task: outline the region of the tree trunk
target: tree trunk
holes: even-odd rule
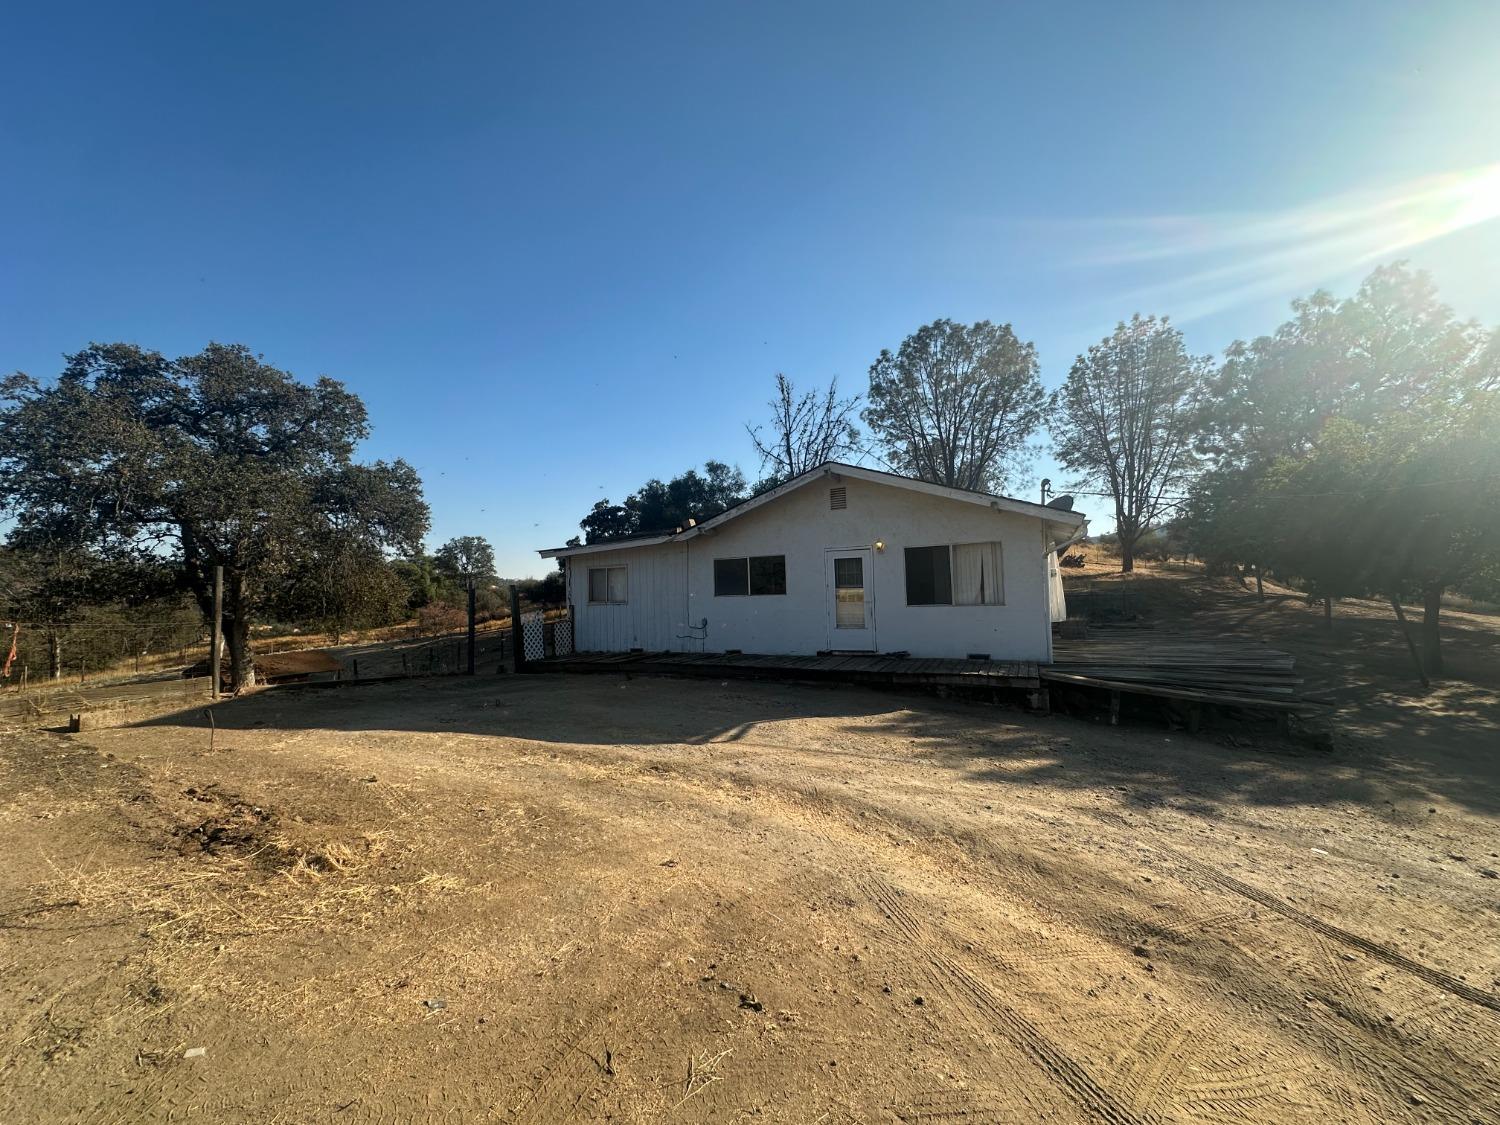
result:
[[[1120,538],[1121,552],[1121,573],[1132,573],[1134,568],[1134,556],[1135,538],[1126,538],[1123,534]]]
[[[252,671],[248,615],[246,611],[248,598],[244,573],[225,567],[224,623],[223,628],[231,665],[230,680],[231,692],[250,686]]]
[[[54,629],[49,631],[48,636],[50,674],[51,680],[60,680],[63,674],[61,642],[58,632]]]
[[[1423,588],[1423,600],[1424,614],[1421,629],[1423,660],[1429,674],[1433,676],[1442,676],[1444,671],[1440,632],[1440,614],[1443,586],[1439,584],[1431,584]]]
[[[1259,600],[1263,602],[1265,598],[1262,567],[1260,563],[1256,561],[1255,566],[1256,589]]]
[[[1398,595],[1391,595],[1390,602],[1398,622],[1398,626],[1407,646],[1420,682],[1424,690],[1430,689],[1430,683],[1419,653],[1408,628],[1403,608]]]

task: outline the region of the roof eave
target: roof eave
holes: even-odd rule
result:
[[[546,558],[569,557],[576,555],[610,552],[657,545],[679,538],[673,534],[629,540],[606,541],[590,544],[544,549],[538,551],[539,556]]]

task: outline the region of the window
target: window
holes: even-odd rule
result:
[[[748,562],[749,578],[749,591],[752,596],[771,595],[784,595],[786,591],[786,575],[785,556],[771,556],[751,557]]]
[[[714,559],[714,593],[715,597],[736,596],[748,595],[748,560],[744,558]]]
[[[857,557],[834,558],[835,600],[835,628],[865,629],[867,625],[863,559]]]
[[[1001,546],[999,542],[978,543],[905,548],[907,604],[913,606],[936,605],[1004,605],[1003,572]]]
[[[960,605],[998,605],[1004,603],[1001,546],[999,542],[956,544],[952,547],[952,575],[953,603]]]
[[[912,606],[953,604],[949,546],[907,547],[905,553],[907,604]]]
[[[714,559],[714,593],[715,597],[730,596],[743,596],[784,595],[786,591],[785,555]]]
[[[624,604],[627,600],[626,566],[592,568],[588,569],[588,600],[590,604]]]

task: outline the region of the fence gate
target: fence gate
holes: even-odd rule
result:
[[[525,660],[530,661],[538,661],[545,658],[545,616],[543,610],[534,610],[521,613],[521,642]]]
[[[570,655],[573,650],[573,624],[570,609],[566,609],[552,621],[547,621],[543,610],[531,610],[521,614],[521,650],[526,661],[538,661],[549,657]]]
[[[563,611],[561,615],[555,619],[551,626],[552,640],[552,655],[559,656],[567,656],[573,652],[573,621],[570,607]]]

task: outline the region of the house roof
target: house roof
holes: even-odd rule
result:
[[[748,499],[705,521],[671,534],[605,541],[581,546],[544,549],[538,552],[543,558],[562,557],[659,544],[670,541],[686,541],[699,536],[815,481],[827,478],[849,478],[906,489],[924,494],[1038,518],[1074,531],[1082,528],[1086,522],[1083,514],[1014,498],[945,486],[868,468],[830,461],[822,464],[780,485]]]

